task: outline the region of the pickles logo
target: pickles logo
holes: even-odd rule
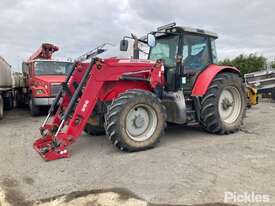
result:
[[[225,192],[224,195],[224,202],[227,203],[233,202],[234,203],[269,203],[270,201],[270,196],[267,194],[263,194],[252,192],[245,192],[241,193],[233,192]]]

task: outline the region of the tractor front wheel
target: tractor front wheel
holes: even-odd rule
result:
[[[233,133],[238,130],[239,130],[244,118],[246,105],[246,99],[245,90],[241,79],[238,74],[226,72],[217,75],[214,79],[207,92],[202,99],[201,104],[201,123],[204,128],[209,132],[219,134],[226,134]]]
[[[116,99],[112,103],[109,107],[105,120],[105,124],[106,130],[107,135],[114,145],[121,150],[130,152],[143,150],[151,148],[155,146],[158,142],[160,137],[163,132],[166,125],[166,113],[165,108],[157,96],[149,91],[135,89],[133,90],[129,90],[122,94]]]

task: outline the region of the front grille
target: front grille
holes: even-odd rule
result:
[[[61,84],[53,84],[55,85],[51,85],[51,96],[56,96],[59,92],[59,91],[61,88]]]

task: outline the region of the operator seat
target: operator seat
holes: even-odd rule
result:
[[[207,64],[208,58],[208,52],[206,48],[206,46],[204,46],[202,50],[198,53],[197,54],[188,56],[184,61],[184,64],[187,69],[191,69],[192,70],[196,69],[200,69],[205,65]]]

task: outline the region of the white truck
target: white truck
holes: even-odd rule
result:
[[[7,62],[5,59],[0,56],[0,120],[3,118],[5,110],[9,110],[15,107],[19,104],[21,104],[22,100],[21,96],[23,93],[24,87],[24,83],[22,75],[19,73],[14,72],[14,74],[11,70],[11,67]]]

